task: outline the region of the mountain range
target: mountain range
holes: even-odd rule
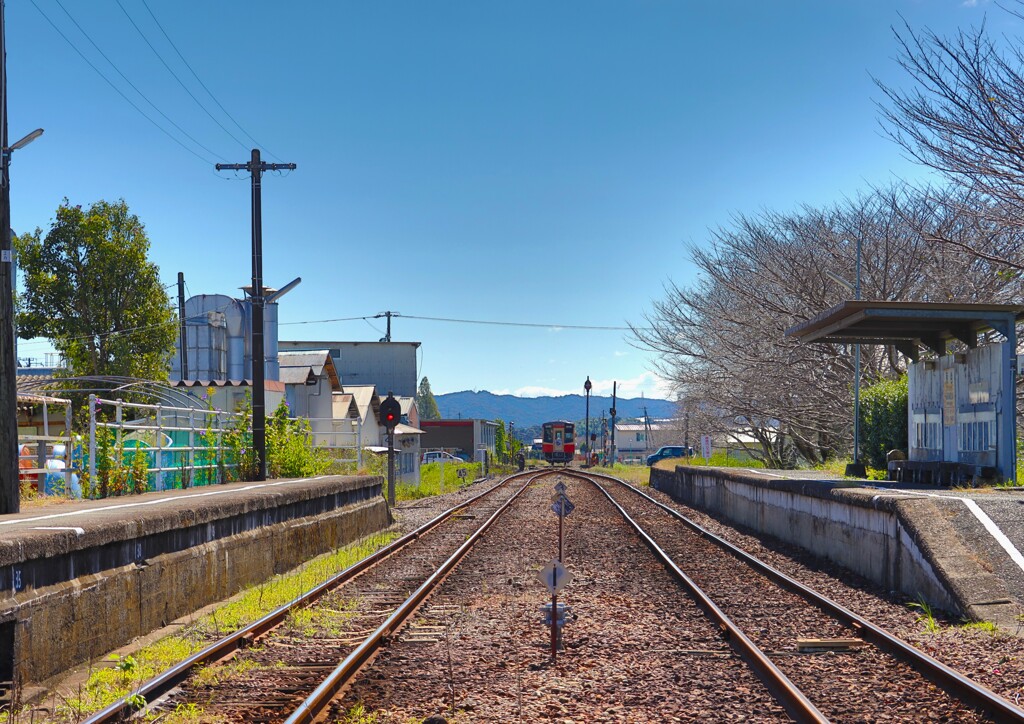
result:
[[[586,411],[586,399],[584,395],[575,394],[553,397],[549,396],[525,398],[512,395],[500,395],[485,391],[463,391],[434,395],[442,418],[450,419],[454,418],[497,419],[514,422],[518,429],[541,424],[546,421],[563,419],[575,421],[584,419]],[[651,418],[669,418],[675,415],[675,402],[646,398],[625,399],[617,398],[617,418],[642,418],[646,412]],[[590,395],[590,419],[598,419],[609,410],[613,399],[609,396]]]

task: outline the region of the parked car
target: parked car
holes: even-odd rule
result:
[[[645,459],[648,466],[652,465],[662,459],[690,457],[693,453],[693,449],[685,446],[663,446]]]
[[[452,463],[460,463],[464,461],[462,459],[452,454],[445,451],[428,451],[423,453],[421,463],[423,464],[439,462]]]

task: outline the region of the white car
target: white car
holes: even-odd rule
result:
[[[461,459],[450,453],[443,451],[428,451],[423,454],[421,462],[423,464],[439,462],[452,463],[459,463],[463,462]]]

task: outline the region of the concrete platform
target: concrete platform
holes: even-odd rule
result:
[[[102,658],[107,652],[162,625],[298,565],[307,560],[388,526],[392,520],[377,477],[324,476],[315,478],[221,485],[93,501],[70,502],[0,517],[0,688],[13,682],[20,686],[41,682],[80,663]]]
[[[673,471],[651,469],[651,485],[683,503],[795,545],[840,564],[885,587],[970,619],[992,621],[1011,634],[1021,630],[1024,594],[1024,488],[956,490],[896,483],[825,478],[811,472],[679,466]]]

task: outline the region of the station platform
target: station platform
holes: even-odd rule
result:
[[[109,651],[174,620],[295,567],[309,559],[387,527],[392,522],[379,477],[321,476],[312,478],[218,485],[121,497],[28,506],[18,514],[0,516],[0,689],[37,684],[80,663],[99,660]]]
[[[674,471],[651,469],[651,485],[686,504],[764,534],[786,541],[844,566],[886,588],[970,619],[991,621],[1009,633],[1020,632],[1024,600],[1024,488],[942,488],[916,484],[827,477],[818,472],[678,466]]]

